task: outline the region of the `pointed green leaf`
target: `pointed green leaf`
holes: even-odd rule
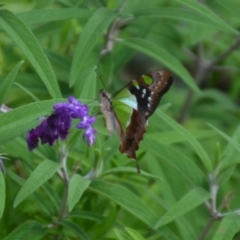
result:
[[[0,218],[1,220],[4,211],[5,203],[5,197],[6,199],[5,190],[5,181],[4,176],[1,170],[0,171]],[[0,160],[1,162],[1,158]]]
[[[116,133],[115,135],[114,133],[114,135],[108,138],[107,141],[104,142],[102,146],[102,149],[107,150],[104,155],[104,161],[106,161],[106,162],[112,159],[117,152],[119,152],[118,150],[119,144],[119,140]]]
[[[179,151],[171,147],[161,144],[155,140],[147,139],[141,143],[141,147],[145,149],[146,149],[147,152],[151,152],[156,155],[160,157],[160,159],[166,161],[179,171],[180,175],[181,174],[193,184],[197,186],[201,185],[206,183],[206,179],[205,175],[195,163],[190,159]],[[159,134],[159,137],[161,137],[161,134]]]
[[[108,86],[111,81],[113,70],[113,66],[116,64],[114,60],[113,61],[112,53],[111,53],[104,55],[101,59],[100,66],[99,64],[97,73],[102,76],[102,81],[103,79],[104,84],[100,81],[98,81],[99,90],[100,89],[105,88],[104,85],[107,86]]]
[[[195,188],[188,193],[173,206],[157,223],[154,227],[156,229],[171,222],[187,213],[206,201],[208,199],[211,197],[211,194],[205,191],[204,189],[200,188]]]
[[[101,173],[101,176],[106,174],[110,174],[118,172],[126,172],[136,174],[138,174],[136,168],[128,167],[116,167],[118,168],[113,168],[109,170],[105,171]],[[145,176],[146,177],[155,179],[159,180],[163,180],[160,177],[150,174],[142,170],[141,171],[141,176]]]
[[[14,68],[8,75],[6,79],[4,81],[0,86],[0,106],[3,103],[6,96],[11,86],[14,81],[17,74],[20,68],[24,61],[22,61],[18,63]]]
[[[195,91],[195,92],[200,93],[200,91],[198,87],[195,82],[195,81],[187,70],[178,59],[173,56],[164,49],[159,46],[158,46],[147,40],[138,38],[130,38],[126,40],[121,42],[120,43],[124,44],[129,47],[141,52],[153,58],[161,63],[170,69],[174,72],[191,88]]]
[[[91,189],[109,198],[131,213],[144,222],[149,226],[153,226],[156,222],[157,221],[157,217],[147,205],[138,197],[132,193],[132,192],[125,188],[116,184],[113,184],[102,181],[93,181],[90,186]]]
[[[229,213],[228,215],[224,217],[219,226],[213,238],[211,239],[216,240],[230,240],[234,239],[235,234],[239,232],[240,228],[240,216],[234,213]]]
[[[208,123],[208,125],[212,128],[220,135],[228,141],[229,143],[222,155],[223,157],[223,159],[221,163],[221,171],[225,171],[224,170],[236,165],[240,163],[239,153],[240,151],[240,144],[238,143],[240,132],[240,127],[237,129],[233,137],[231,137],[226,134],[218,129],[212,125]]]
[[[157,111],[158,116],[162,119],[169,125],[177,131],[184,137],[186,138],[186,139],[189,143],[195,150],[199,157],[202,161],[206,168],[209,172],[212,170],[212,165],[208,155],[202,146],[194,136],[186,129],[176,122],[171,118],[164,113],[164,112],[159,109]]]
[[[61,97],[61,95],[58,84],[50,64],[48,60],[36,38],[28,27],[17,17],[12,13],[6,10],[0,10],[0,24],[3,28],[10,36],[21,49],[24,53],[37,72],[53,98]]]
[[[232,144],[229,142],[227,146],[225,148],[222,154],[221,169],[221,174],[219,174],[218,179],[218,181],[222,184],[228,181],[228,180],[232,175],[236,166],[236,164],[239,164],[240,160],[239,153],[239,149],[235,149],[237,148]],[[237,143],[239,143],[240,141],[240,125],[238,125],[231,139]]]
[[[127,236],[127,234],[119,229],[116,229],[115,227],[114,231],[116,235],[118,240],[132,240],[131,237]]]
[[[18,108],[12,110],[4,114],[0,114],[0,144],[3,144],[19,136],[24,135],[25,135],[27,131],[39,124],[40,122],[35,120],[50,113],[53,111],[53,106],[54,104],[64,100],[65,99],[55,99],[53,100],[47,100],[35,103],[28,104]]]
[[[37,97],[33,94],[31,93],[33,92],[29,91],[26,87],[24,87],[16,82],[14,84],[20,88],[18,89],[24,90],[22,91],[26,93],[26,95],[29,95],[33,100],[37,102],[38,100],[39,102],[39,98]]]
[[[115,17],[117,13],[115,13],[103,8],[99,8],[101,9],[96,10],[85,26],[78,42],[75,52],[73,60],[72,65],[70,76],[70,86],[72,86],[79,78],[78,84],[84,83],[84,79],[81,78],[81,71],[83,71],[84,64],[87,58],[100,38],[101,37],[103,37],[103,33]]]
[[[165,145],[170,145],[176,143],[180,143],[185,142],[187,141],[185,137],[184,137],[178,132],[174,130],[170,130],[172,131],[167,131],[161,132],[161,138],[159,138],[159,132],[152,132],[147,134],[146,137],[156,141]],[[197,129],[199,130],[190,130],[191,134],[197,139],[205,139],[210,138],[217,135],[216,134],[213,130],[201,130]]]
[[[52,217],[55,213],[53,208],[51,204],[48,203],[50,202],[46,202],[45,196],[41,196],[43,195],[37,192],[34,192],[31,196],[36,203],[43,212],[50,217]],[[13,172],[9,170],[7,172],[7,176],[9,176],[12,180],[18,184],[18,185],[23,186],[25,181]],[[60,205],[59,203],[58,207]],[[43,199],[44,197],[44,201]]]
[[[171,229],[171,230],[165,226],[159,229],[158,230],[159,233],[157,234],[159,234],[166,239],[176,240],[180,240],[180,237],[179,235],[177,236],[175,231],[173,230],[175,229]],[[181,227],[183,227],[184,229],[185,226],[183,222]],[[158,238],[156,238],[156,240],[160,239]],[[181,238],[181,239],[185,239],[184,238]],[[187,238],[185,237],[186,240]]]
[[[83,211],[79,211],[77,210],[72,212],[68,215],[74,218],[80,218],[89,220],[100,223],[101,222],[104,220],[104,216],[103,216],[99,213],[89,212]]]
[[[240,34],[239,33],[237,30],[233,28],[219,17],[210,9],[202,4],[196,0],[178,0],[179,3],[180,1],[183,5],[184,4],[193,9],[197,12],[201,14],[206,18],[210,19],[220,26],[226,31],[236,34]]]
[[[78,238],[78,239],[85,240],[90,240],[90,239],[86,233],[80,228],[81,227],[71,221],[65,220],[60,220],[62,221],[57,222],[61,225],[65,227],[74,233]]]
[[[234,139],[230,137],[226,134],[212,125],[208,123],[208,125],[212,128],[220,135],[228,141],[239,153],[240,151],[240,144],[234,140]]]
[[[132,238],[132,239],[137,240],[145,240],[145,238],[143,238],[141,234],[134,230],[130,228],[125,227],[127,228],[125,228],[126,230]]]
[[[34,240],[45,239],[44,237],[47,232],[47,228],[46,227],[42,227],[38,222],[30,221],[32,222],[25,223],[17,227],[16,229],[3,239],[4,240]]]
[[[65,20],[75,18],[85,19],[89,18],[92,14],[94,10],[75,8],[59,8],[57,9],[42,9],[32,10],[30,11],[17,14],[18,17],[26,24],[33,24],[45,22],[61,20]]]
[[[97,76],[95,71],[96,67],[92,67],[94,68],[91,68],[90,72],[88,72],[86,77],[82,78],[84,79],[84,83],[80,86],[75,86],[81,91],[78,91],[78,94],[74,96],[77,96],[82,99],[88,99],[93,100],[96,96],[97,91],[96,90],[96,76]]]
[[[88,187],[91,181],[89,180],[83,179],[80,175],[76,174],[70,179],[68,197],[68,202],[67,200],[69,212],[71,212],[74,207],[79,201],[83,193]]]
[[[233,30],[229,30],[229,24],[227,28],[223,28],[222,24],[217,21],[217,22],[213,19],[209,17],[207,17],[200,12],[197,13],[194,9],[188,9],[169,7],[162,7],[160,8],[149,8],[138,11],[135,15],[136,18],[146,18],[144,19],[151,18],[165,18],[176,19],[193,23],[194,24],[199,24],[210,27],[219,29],[219,30],[228,32]]]
[[[54,161],[45,160],[39,164],[36,169],[32,172],[30,176],[26,181],[23,186],[18,193],[14,202],[14,207],[15,207],[26,198],[30,195],[45,182],[52,177],[52,176],[56,171],[60,169],[61,165],[61,164],[53,162]]]

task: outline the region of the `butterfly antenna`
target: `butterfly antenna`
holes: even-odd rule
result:
[[[106,91],[107,89],[107,88],[102,78],[102,75],[98,73],[97,69],[95,69],[95,71],[103,86]]]

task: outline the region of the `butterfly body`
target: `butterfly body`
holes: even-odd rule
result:
[[[100,105],[101,111],[104,115],[108,131],[112,134],[116,130],[120,139],[120,146],[119,148],[121,152],[127,154],[128,157],[136,160],[136,151],[138,150],[140,141],[143,139],[143,136],[146,131],[147,123],[148,118],[154,113],[163,95],[168,91],[172,84],[173,79],[167,71],[155,71],[144,75],[128,84],[125,88],[118,91],[114,98],[105,90],[100,90]],[[123,105],[128,106],[128,110],[125,110],[121,116],[116,113],[116,109]],[[117,97],[124,92],[123,97]]]

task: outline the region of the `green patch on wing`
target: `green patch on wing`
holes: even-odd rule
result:
[[[123,131],[125,131],[127,126],[128,126],[129,122],[130,121],[133,109],[137,109],[137,101],[135,96],[131,94],[127,88],[125,88],[114,98],[112,102],[114,110],[115,113],[122,127]]]
[[[151,85],[153,83],[153,79],[150,77],[146,75],[141,76],[143,77],[145,83],[149,85]]]

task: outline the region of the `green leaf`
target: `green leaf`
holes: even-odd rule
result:
[[[185,137],[184,137],[178,132],[174,130],[170,130],[172,131],[167,131],[161,132],[161,136],[159,139],[159,132],[148,133],[146,136],[148,138],[156,141],[165,145],[170,145],[176,143],[180,143],[185,142],[187,141]],[[201,130],[197,129],[199,130],[190,130],[191,134],[197,139],[204,139],[210,138],[217,135],[216,134],[213,130]]]
[[[226,31],[231,32],[229,33],[239,34],[239,32],[235,29],[233,28],[224,21],[219,17],[212,11],[208,8],[199,2],[195,0],[178,0],[179,3],[180,1],[183,5],[184,4],[193,9],[197,12],[204,16],[204,17],[213,21],[221,27]]]
[[[24,61],[22,61],[18,63],[14,68],[8,75],[6,79],[4,81],[0,86],[0,106],[3,103],[6,96],[11,86],[15,79],[18,72]]]
[[[0,218],[1,220],[4,211],[5,203],[5,197],[6,199],[5,190],[5,181],[4,176],[1,170],[0,171]],[[0,160],[1,162],[1,158]]]
[[[38,222],[32,221],[31,222],[25,223],[17,227],[16,229],[3,239],[4,240],[34,240],[45,239],[43,238],[47,232],[48,229],[46,227],[42,227]]]
[[[127,228],[125,228],[126,230],[132,238],[132,239],[137,240],[144,240],[146,239],[141,236],[143,235],[139,235],[141,234],[136,231],[130,228],[125,227]]]
[[[26,87],[24,87],[16,82],[14,84],[17,86],[27,94],[25,95],[29,95],[33,100],[37,102],[38,100],[39,102],[39,98],[37,98],[33,93],[32,95],[32,91],[31,93]]]
[[[85,19],[89,18],[92,14],[93,10],[84,9],[76,8],[63,8],[59,9],[54,9],[32,10],[28,12],[23,12],[16,15],[26,24],[33,24],[45,22],[61,20],[65,20],[75,18]]]
[[[0,144],[3,144],[19,136],[24,135],[25,135],[27,131],[39,124],[39,121],[36,121],[37,118],[44,116],[52,112],[54,108],[52,108],[54,104],[64,100],[65,99],[55,99],[53,100],[47,100],[35,103],[28,104],[24,106],[14,109],[4,114],[0,114]]]
[[[115,134],[113,135],[107,139],[108,140],[104,142],[102,146],[102,149],[107,150],[103,157],[104,161],[105,162],[110,161],[118,152],[119,154],[119,149],[118,151],[119,145],[119,139],[117,135],[118,134]]]
[[[116,229],[115,227],[114,231],[116,235],[118,240],[133,240],[128,236],[127,235],[127,234],[119,229]]]
[[[105,216],[104,217],[103,221],[100,221],[102,222],[95,225],[95,226],[91,228],[92,235],[94,235],[95,239],[101,239],[101,237],[107,234],[111,228],[115,226],[119,212],[120,208],[115,206],[116,205],[109,205],[107,202],[107,213],[104,213]]]
[[[165,226],[163,227],[159,229],[158,229],[157,233],[158,231],[162,237],[163,236],[166,239],[176,240],[180,240],[180,235],[179,237],[179,234],[177,237],[176,233],[177,234],[174,230],[175,229],[171,229],[171,230]],[[182,223],[183,227],[182,225],[183,229],[185,227],[184,223]],[[157,238],[155,239],[157,240],[161,237]],[[185,239],[184,238],[182,238],[181,239]],[[186,239],[187,239],[186,237],[185,240]],[[149,240],[151,240],[150,238]]]
[[[68,200],[67,200],[69,212],[71,212],[74,207],[79,201],[83,193],[88,187],[91,181],[89,180],[83,179],[80,175],[76,174],[70,179],[69,185]]]
[[[36,203],[42,211],[44,211],[45,214],[50,217],[54,216],[54,214],[56,214],[53,209],[51,204],[48,204],[50,203],[46,201],[45,196],[41,196],[43,195],[37,192],[34,192],[31,196]],[[25,181],[13,172],[9,170],[7,172],[7,176],[8,176],[16,183],[21,186],[23,186]]]
[[[183,177],[187,179],[193,184],[197,186],[201,185],[206,183],[206,179],[205,175],[195,163],[185,155],[171,147],[161,144],[155,140],[147,139],[141,143],[141,147],[146,149],[147,152],[151,152],[170,164],[179,171],[179,173],[184,176]]]
[[[237,141],[239,137],[238,135],[240,135],[240,128],[238,128],[236,132],[234,137],[230,137],[226,134],[218,129],[212,125],[208,123],[209,126],[215,131],[229,142],[229,144],[227,148],[225,148],[229,150],[225,151],[224,150],[223,157],[224,157],[221,163],[221,171],[240,163],[239,153],[240,151],[240,145]],[[236,153],[237,151],[237,155]]]
[[[174,72],[191,88],[195,91],[195,92],[200,93],[200,91],[194,80],[190,74],[180,61],[169,53],[163,48],[160,47],[147,40],[138,38],[129,38],[129,39],[119,42],[129,47],[141,52],[153,58],[161,63],[170,69]]]
[[[96,222],[100,223],[101,222],[104,220],[104,216],[100,215],[102,214],[92,212],[80,211],[74,211],[70,213],[69,216],[75,218],[80,218],[85,219]]]
[[[61,97],[61,95],[58,84],[50,64],[48,60],[36,38],[30,30],[20,19],[10,12],[6,10],[0,10],[0,24],[3,28],[10,36],[21,49],[24,53],[37,72],[53,98]]]
[[[81,89],[79,94],[75,95],[82,99],[89,99],[93,100],[96,96],[96,73],[95,71],[96,67],[94,67],[87,73],[86,77],[82,78],[85,80],[83,84],[83,86],[77,86],[75,87]]]
[[[115,61],[113,60],[112,53],[109,53],[102,56],[100,64],[98,67],[98,69],[97,73],[101,76],[102,76],[102,80],[104,83],[104,84],[100,81],[98,80],[99,84],[100,82],[99,87],[100,85],[99,89],[106,88],[103,86],[108,86],[111,81],[113,70],[113,65],[115,65]]]
[[[26,198],[30,195],[45,182],[50,178],[51,178],[54,173],[61,168],[61,164],[53,162],[54,161],[45,160],[39,164],[36,169],[32,172],[30,176],[26,181],[23,186],[18,193],[14,202],[14,207],[15,207]]]
[[[164,112],[159,109],[157,111],[158,116],[162,119],[170,126],[180,133],[183,137],[185,137],[189,144],[193,147],[205,166],[208,171],[211,172],[212,168],[212,165],[208,155],[202,146],[192,134],[186,129],[176,122],[171,118],[164,113]]]
[[[90,240],[90,239],[86,233],[76,224],[70,221],[66,220],[60,220],[62,221],[57,222],[61,225],[67,228],[71,231],[77,236],[78,236],[78,239],[85,240]]]
[[[136,168],[128,167],[116,167],[118,168],[113,168],[109,170],[105,171],[101,173],[101,177],[103,175],[115,173],[121,172],[132,173],[139,175],[139,174],[137,172]],[[163,180],[160,177],[150,174],[142,170],[141,169],[141,173],[140,175],[143,176],[150,178],[156,179],[159,180]]]
[[[218,129],[212,125],[208,123],[208,125],[212,128],[220,135],[228,141],[239,153],[240,151],[240,144],[234,140],[234,139],[230,137],[226,134]]]
[[[158,221],[154,227],[156,229],[173,221],[187,213],[206,201],[208,199],[211,197],[211,194],[205,191],[204,189],[200,188],[195,188],[188,193],[181,199],[180,199],[178,203],[171,208],[162,218]]]
[[[78,42],[73,59],[71,71],[70,76],[70,86],[71,86],[79,79],[78,84],[82,84],[85,82],[84,81],[81,77],[81,72],[83,71],[84,65],[85,62],[90,53],[91,52],[98,41],[103,35],[103,32],[108,26],[116,16],[116,13],[114,13],[103,8],[99,8],[101,9],[96,10],[85,26]]]
[[[123,187],[116,184],[113,184],[102,181],[93,181],[90,186],[91,189],[107,197],[118,204],[125,209],[147,224],[147,225],[152,227],[156,222],[157,221],[157,217],[147,205],[139,198],[130,191],[127,189]]]
[[[193,9],[188,9],[169,7],[162,7],[160,8],[149,8],[138,11],[135,15],[136,18],[145,18],[143,19],[152,18],[164,18],[177,19],[189,22],[195,24],[199,24],[210,27],[219,29],[219,30],[228,32],[233,30],[229,30],[229,24],[227,28],[223,27],[217,20],[217,22],[211,18],[204,15],[200,12],[198,13]],[[231,27],[235,32],[237,31]]]
[[[237,214],[233,213],[229,213],[228,215],[224,217],[219,226],[217,230],[212,239],[215,240],[230,240],[234,239],[235,234],[239,232],[240,228],[240,218]]]

